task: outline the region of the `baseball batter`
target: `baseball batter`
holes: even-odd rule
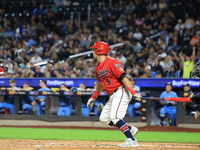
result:
[[[104,90],[110,95],[109,99],[106,104],[101,113],[100,117],[100,121],[105,124],[108,125],[112,126],[117,127],[121,130],[126,137],[126,139],[124,143],[118,145],[121,147],[135,147],[139,146],[137,141],[133,136],[138,132],[137,128],[133,126],[129,126],[123,119],[125,116],[128,106],[129,103],[133,96],[139,100],[141,99],[141,96],[134,90],[130,81],[126,76],[125,72],[122,67],[121,63],[115,59],[108,56],[107,56],[110,48],[108,44],[104,42],[100,41],[98,41],[91,47],[93,50],[93,56],[96,60],[97,58],[98,63],[95,70],[95,74],[98,81],[99,81],[96,90],[88,101],[87,106],[93,107],[93,105],[95,101],[102,91]]]

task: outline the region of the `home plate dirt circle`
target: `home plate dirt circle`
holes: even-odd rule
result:
[[[0,139],[0,150],[115,150],[122,149],[129,150],[133,149],[140,150],[186,150],[200,150],[200,144],[193,144],[173,143],[163,143],[143,142],[139,142],[139,147],[133,148],[123,148],[116,146],[122,142],[111,142],[91,141],[75,141],[47,140],[16,140]]]

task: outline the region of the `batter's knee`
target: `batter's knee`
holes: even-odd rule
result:
[[[111,121],[116,125],[116,124],[120,119],[113,118],[113,120],[111,117]]]
[[[100,122],[101,122],[106,125],[112,126],[117,124],[116,123],[121,119],[112,118],[108,118],[102,115],[101,114],[99,118]]]
[[[101,122],[106,125],[110,124],[109,123],[109,120],[104,116],[100,115],[99,119],[100,121]]]

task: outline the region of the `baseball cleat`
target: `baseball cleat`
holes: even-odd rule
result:
[[[162,123],[158,123],[157,126],[164,126],[164,124]]]
[[[124,142],[124,143],[117,145],[120,147],[138,147],[138,143],[136,139],[134,142],[131,138],[127,138]]]
[[[131,126],[131,130],[130,131],[133,136],[135,136],[138,132],[139,131],[138,128],[137,128],[133,126]]]

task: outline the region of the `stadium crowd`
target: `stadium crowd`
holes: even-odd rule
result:
[[[124,45],[111,50],[109,55],[119,60],[123,65],[127,73],[133,77],[148,78],[179,78],[177,77],[189,78],[196,62],[200,59],[200,0],[190,0],[186,1],[180,0],[116,0],[105,1],[79,0],[74,1],[66,0],[30,0],[24,1],[20,0],[10,1],[2,0],[0,6],[0,58],[1,68],[5,71],[0,77],[11,78],[31,78],[36,77],[55,78],[93,78],[95,62],[90,54],[78,57],[73,59],[69,59],[70,54],[71,55],[92,50],[89,48],[97,41],[104,41],[111,45],[118,43],[124,43]],[[71,8],[81,8],[84,2],[86,7],[91,1],[91,18],[90,22],[85,18],[80,20],[74,16],[74,19],[70,18]],[[36,65],[44,61],[48,63],[44,65]],[[65,8],[69,8],[69,14],[67,13]],[[82,12],[87,14],[87,9]]]

